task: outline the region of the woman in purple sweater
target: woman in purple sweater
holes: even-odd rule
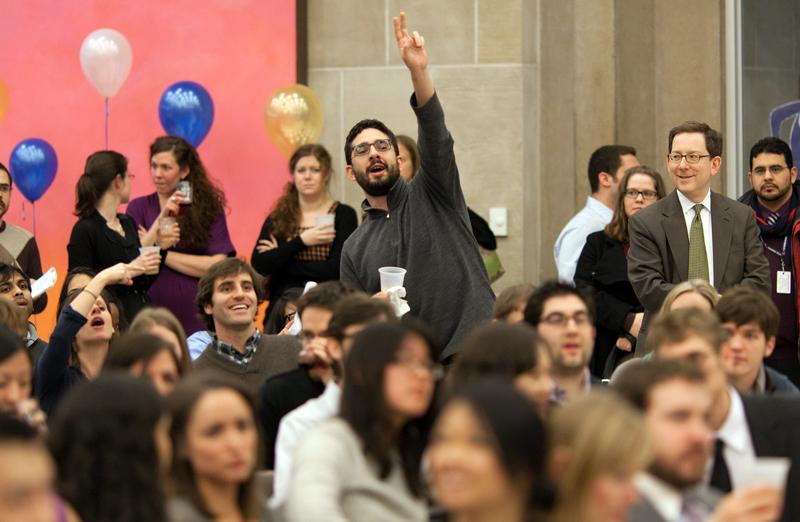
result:
[[[160,234],[179,234],[180,240],[174,247],[162,252],[162,264],[158,277],[149,289],[150,298],[155,305],[167,307],[179,319],[187,334],[205,329],[198,319],[194,302],[199,279],[210,266],[226,257],[235,255],[235,249],[230,238],[225,217],[225,197],[222,191],[211,182],[195,148],[183,139],[175,136],[161,136],[150,145],[150,171],[157,192],[132,200],[126,210],[138,226],[142,246],[155,245]]]

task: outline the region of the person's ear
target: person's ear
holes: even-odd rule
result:
[[[354,172],[351,165],[347,165],[345,168],[347,177],[352,181],[356,181],[355,173]]]
[[[766,358],[770,356],[773,352],[776,344],[776,338],[777,337],[773,336],[767,340],[765,352],[763,357]]]

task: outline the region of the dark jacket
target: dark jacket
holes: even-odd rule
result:
[[[766,394],[785,393],[796,395],[800,395],[800,391],[791,381],[787,376],[772,368],[765,365],[766,383]]]
[[[592,295],[595,309],[595,325],[597,332],[592,360],[589,366],[592,374],[599,377],[611,377],[602,373],[608,356],[612,353],[618,338],[626,334],[625,325],[628,315],[644,311],[628,279],[627,266],[623,243],[611,238],[602,230],[589,235],[578,261],[574,279],[576,286],[589,291]]]

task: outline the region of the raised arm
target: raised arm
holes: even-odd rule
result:
[[[428,70],[428,59],[426,50],[424,46],[424,38],[416,31],[409,33],[406,23],[406,14],[402,10],[398,16],[392,18],[398,49],[402,60],[410,72],[418,107],[426,104],[434,96],[434,89],[432,80]]]

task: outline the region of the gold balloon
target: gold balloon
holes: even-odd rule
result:
[[[0,79],[0,121],[2,121],[6,116],[9,104],[9,91],[7,85]]]
[[[274,144],[288,159],[300,145],[317,142],[321,132],[324,118],[322,105],[316,94],[306,85],[294,84],[277,89],[270,98],[265,109],[265,120],[267,133]]]

